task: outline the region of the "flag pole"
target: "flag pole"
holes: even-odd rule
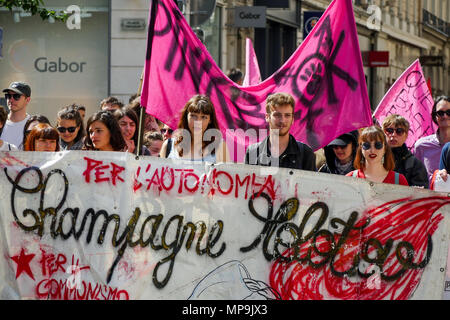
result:
[[[138,139],[136,148],[135,153],[136,151],[136,156],[139,156],[142,152],[142,143],[144,130],[143,126],[145,125],[144,121],[145,109],[140,103],[139,114],[138,135]],[[141,74],[139,87],[138,89],[137,96],[139,97],[141,96],[143,80],[144,72],[145,67],[144,67]]]
[[[147,47],[146,60],[146,64],[151,58],[152,44],[153,40],[155,25],[156,14],[157,8],[157,0],[151,0],[151,4],[149,24],[148,29]],[[142,153],[142,145],[144,130],[144,122],[145,108],[140,104],[139,122],[138,129],[138,139],[136,149],[135,151],[137,156]],[[137,94],[140,98],[142,92],[143,80],[144,76],[145,66],[144,67],[141,74],[140,82]]]

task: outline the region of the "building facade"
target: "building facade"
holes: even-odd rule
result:
[[[126,103],[138,90],[144,65],[150,0],[45,0],[48,9],[67,10],[71,15],[67,23],[41,21],[39,17],[32,17],[20,10],[10,11],[0,8],[0,25],[3,42],[0,61],[1,85],[6,86],[13,80],[21,79],[30,82],[33,92],[30,113],[41,113],[53,119],[59,107],[75,102],[86,105],[89,114],[98,109],[100,100],[110,95],[116,96]],[[391,85],[414,60],[420,57],[424,70],[425,77],[430,80],[434,96],[450,93],[450,0],[353,0],[361,53],[372,51],[389,51],[388,67],[364,67],[371,104],[374,109]],[[174,0],[181,10],[218,65],[224,72],[235,67],[245,70],[245,47],[246,37],[252,39],[259,63],[263,80],[273,74],[290,56],[301,43],[306,35],[304,25],[311,13],[324,12],[331,0]],[[255,13],[258,8],[264,7],[264,20],[252,19],[260,15]],[[244,15],[235,14],[240,10],[246,10]],[[0,99],[0,104],[5,105],[5,101]]]

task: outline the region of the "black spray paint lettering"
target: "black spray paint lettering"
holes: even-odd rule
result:
[[[353,258],[352,266],[347,270],[338,272],[336,265],[339,254],[344,248],[352,230],[362,234],[364,229],[370,225],[371,221],[368,217],[361,225],[357,225],[358,212],[352,212],[349,216],[347,221],[337,218],[332,218],[329,225],[336,230],[341,229],[339,237],[327,229],[323,229],[329,216],[329,209],[325,202],[317,202],[311,205],[307,210],[298,226],[290,221],[295,217],[300,204],[299,200],[295,198],[288,199],[280,207],[277,214],[273,216],[274,209],[272,200],[267,194],[261,193],[260,196],[267,201],[268,208],[266,217],[256,212],[252,202],[259,196],[255,194],[249,201],[249,211],[256,219],[264,223],[263,229],[251,244],[240,249],[243,253],[256,249],[263,238],[262,252],[267,261],[279,260],[288,263],[294,261],[309,265],[313,268],[321,268],[328,264],[332,274],[338,277],[353,276],[357,275],[363,278],[368,278],[376,272],[362,273],[358,267],[361,262],[375,263],[379,268],[381,279],[387,281],[393,281],[399,278],[409,269],[423,269],[430,261],[433,246],[431,235],[428,235],[426,255],[420,263],[413,263],[415,253],[413,245],[406,241],[399,242],[394,250],[397,260],[401,266],[399,271],[391,275],[386,275],[383,269],[394,243],[393,239],[388,239],[384,245],[377,238],[370,238],[360,244],[361,248]],[[325,239],[329,244],[329,251],[323,251],[317,247],[318,239]],[[304,236],[305,227],[311,223],[310,219],[316,215],[314,227]],[[307,252],[304,256],[300,256],[300,248],[305,245],[309,246]],[[289,256],[283,256],[283,251],[292,247],[294,254]],[[287,244],[282,236],[286,231],[291,237],[291,242]],[[369,255],[371,249],[377,253],[376,258]],[[322,257],[321,262],[313,258],[313,254]],[[269,253],[269,245],[273,245],[273,249]],[[406,251],[406,258],[402,253]]]
[[[110,214],[105,210],[96,211],[92,208],[87,209],[77,230],[76,228],[80,209],[67,207],[60,212],[66,201],[69,190],[69,182],[63,170],[56,169],[49,172],[44,181],[43,173],[36,167],[31,167],[21,170],[14,180],[8,175],[6,167],[4,171],[9,181],[13,186],[11,194],[11,206],[14,219],[21,229],[27,232],[35,232],[40,238],[46,234],[45,224],[47,217],[51,218],[49,231],[52,238],[66,240],[72,237],[78,242],[84,233],[88,218],[90,222],[85,243],[90,244],[92,239],[97,220],[102,216],[103,222],[98,233],[97,244],[103,245],[108,227],[112,221],[114,228],[111,243],[114,248],[120,247],[107,275],[107,284],[112,278],[115,268],[128,247],[132,248],[139,245],[144,248],[150,245],[152,249],[156,251],[161,250],[168,251],[169,255],[158,261],[153,272],[152,281],[157,288],[164,288],[171,278],[176,256],[182,247],[186,237],[185,247],[188,251],[193,243],[195,236],[198,235],[196,253],[200,256],[205,254],[212,258],[218,258],[224,251],[227,246],[223,242],[219,249],[213,253],[214,247],[220,239],[224,226],[221,220],[213,224],[205,243],[205,247],[201,249],[201,243],[207,231],[207,225],[203,221],[193,222],[184,222],[184,218],[180,215],[174,215],[163,226],[163,214],[149,216],[142,223],[138,239],[133,239],[141,214],[140,208],[136,208],[120,235],[121,217],[116,214]],[[33,224],[25,224],[17,214],[16,205],[16,191],[31,195],[40,193],[39,209],[36,211],[27,207],[22,213],[23,218],[32,217]],[[61,199],[55,206],[45,206],[46,200],[46,189],[50,182],[58,178],[62,180],[64,188],[60,197],[52,195],[55,199]],[[33,188],[24,188],[19,184],[26,174],[37,174],[37,185]],[[169,264],[165,275],[161,281],[159,275],[159,268],[167,263]],[[63,229],[66,216],[72,225],[68,231]],[[145,239],[146,235],[145,230],[151,229],[150,235]],[[160,244],[155,244],[155,239],[160,239]],[[173,229],[177,230],[174,236]],[[163,228],[162,233],[157,233]]]
[[[335,48],[332,39],[332,32],[330,22],[330,17],[327,17],[315,36],[318,40],[316,52],[305,58],[297,69],[280,71],[273,76],[274,81],[277,86],[286,84],[290,86],[295,98],[308,108],[304,115],[298,109],[295,114],[295,121],[306,121],[307,135],[308,144],[315,148],[319,143],[314,131],[314,123],[324,111],[324,107],[315,105],[317,101],[323,94],[326,87],[328,94],[328,105],[335,105],[339,103],[335,88],[334,76],[342,79],[351,90],[355,91],[359,85],[358,81],[352,78],[349,73],[338,66],[335,62],[346,37],[345,32],[341,31]],[[162,22],[162,27],[154,33],[155,37],[165,37],[173,30],[169,52],[165,61],[164,69],[172,73],[175,81],[180,81],[186,73],[191,77],[198,93],[202,80],[211,69],[211,65],[199,47],[191,49],[180,28],[180,22],[182,17],[174,7],[172,13],[162,2],[158,1],[158,11],[162,9],[159,15]],[[210,76],[205,94],[212,96],[216,95],[229,129],[241,128],[246,129],[255,129],[262,128],[266,125],[261,103],[257,102],[257,97],[242,91],[221,77]],[[230,112],[230,103],[222,92],[229,92],[234,112]],[[252,106],[244,110],[241,105]],[[151,40],[149,36],[148,47],[151,48]],[[173,15],[175,21],[170,20]],[[238,115],[233,117],[232,114]]]

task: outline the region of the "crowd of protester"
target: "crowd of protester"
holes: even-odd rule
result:
[[[26,111],[31,99],[31,87],[23,82],[13,82],[4,91],[10,114],[0,105],[0,151],[11,151],[18,150],[51,152],[69,150],[88,150],[128,152],[146,156],[213,162],[229,162],[231,158],[221,133],[214,106],[207,95],[195,95],[188,101],[181,112],[177,128],[172,128],[145,112],[140,104],[140,97],[136,94],[131,96],[126,106],[115,97],[107,97],[100,102],[98,110],[85,121],[86,107],[76,104],[65,105],[57,112],[53,126],[51,120],[41,114],[29,115]],[[410,129],[409,121],[400,115],[390,115],[380,124],[375,120],[373,126],[345,133],[332,141],[320,151],[315,152],[306,144],[295,139],[289,132],[294,121],[293,115],[295,103],[293,97],[285,93],[274,93],[266,99],[266,121],[270,130],[267,138],[246,148],[245,164],[268,166],[275,166],[362,178],[375,182],[397,184],[423,188],[433,188],[436,177],[446,182],[450,165],[450,100],[448,96],[437,97],[431,112],[432,118],[439,129],[432,135],[420,138],[415,144],[412,153],[405,143]],[[139,112],[143,112],[143,130],[139,130]],[[142,148],[136,152],[140,139]],[[200,139],[191,138],[199,134]]]

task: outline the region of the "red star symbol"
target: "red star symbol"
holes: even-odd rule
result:
[[[16,275],[16,279],[24,272],[27,274],[35,281],[34,276],[29,265],[29,264],[33,258],[34,258],[35,254],[25,254],[25,251],[22,247],[20,254],[12,257],[11,258],[17,265]]]

